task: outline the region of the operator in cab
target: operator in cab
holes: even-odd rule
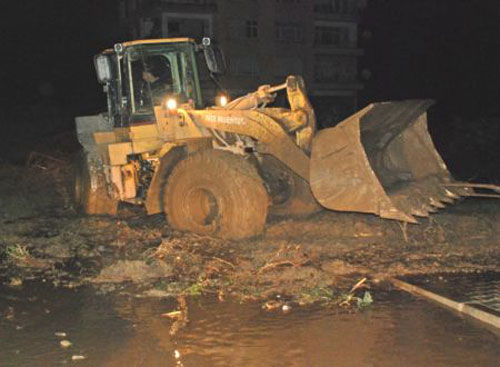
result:
[[[160,105],[165,97],[167,95],[173,91],[173,85],[170,63],[166,57],[159,55],[151,56],[145,61],[142,73],[142,82],[140,102],[142,106]]]

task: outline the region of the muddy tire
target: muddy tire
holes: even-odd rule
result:
[[[117,215],[118,201],[113,199],[108,196],[105,176],[102,170],[97,169],[91,172],[86,154],[82,152],[75,157],[73,165],[73,206],[76,212],[92,215]],[[92,185],[91,175],[93,175],[94,183],[94,188]]]
[[[313,214],[322,210],[322,208],[314,198],[308,183],[289,169],[282,163],[272,156],[267,156],[264,160],[261,168],[263,177],[264,177],[271,193],[272,203],[269,212],[270,215],[280,217],[286,216],[301,217]]]
[[[176,166],[169,177],[165,187],[163,199],[164,211],[170,225],[174,228],[227,239],[239,239],[246,238],[261,234],[265,226],[269,201],[267,193],[262,180],[254,166],[246,159],[228,152],[209,149],[190,155]]]

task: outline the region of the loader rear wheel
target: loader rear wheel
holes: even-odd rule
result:
[[[265,179],[271,193],[272,201],[272,205],[269,210],[270,215],[279,217],[288,216],[301,217],[313,214],[322,210],[322,208],[314,198],[308,183],[289,169],[277,159],[271,156],[266,156],[261,167]]]
[[[177,229],[228,239],[239,239],[251,237],[262,233],[265,225],[269,200],[262,180],[254,166],[246,159],[228,152],[209,149],[190,155],[176,166],[169,177],[164,191],[163,202],[167,219],[171,226]]]
[[[95,215],[117,215],[118,201],[109,197],[107,192],[106,181],[104,174],[100,169],[91,170],[85,153],[81,152],[75,157],[73,166],[74,170],[73,177],[73,205],[75,210],[80,213]]]

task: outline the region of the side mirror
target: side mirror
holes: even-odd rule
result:
[[[99,83],[104,84],[109,83],[112,79],[112,68],[110,56],[102,54],[98,54],[100,55],[95,56],[94,61],[97,77]]]
[[[213,74],[221,75],[225,73],[226,69],[226,65],[224,56],[221,50],[212,46],[208,46],[203,48],[204,57],[209,71]]]

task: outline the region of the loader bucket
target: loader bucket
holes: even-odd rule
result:
[[[409,100],[395,102],[374,103],[359,111],[335,127],[322,130],[314,138],[311,156],[310,181],[312,192],[321,205],[332,210],[371,213],[386,218],[415,223],[415,216],[425,216],[464,194],[463,188],[446,186],[454,181],[434,146],[427,129],[427,110],[434,102],[430,100]]]

